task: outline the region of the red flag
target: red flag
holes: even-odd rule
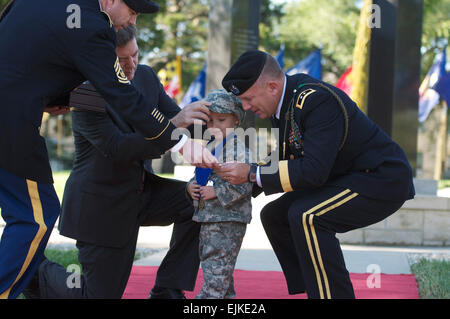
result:
[[[178,55],[176,60],[169,63],[157,73],[162,83],[167,94],[173,99],[181,90],[181,59]]]
[[[179,93],[180,89],[178,75],[174,75],[170,81],[165,86],[164,84],[164,89],[167,94],[172,98],[173,98]]]
[[[336,87],[340,88],[343,91],[348,95],[350,96],[351,95],[352,87],[352,83],[350,77],[352,70],[352,66],[346,70],[346,71],[340,78],[336,85]]]

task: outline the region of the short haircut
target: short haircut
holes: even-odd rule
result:
[[[116,32],[117,37],[116,44],[118,47],[122,47],[126,46],[129,42],[136,38],[136,35],[137,31],[135,27],[130,25],[126,28],[120,30]]]
[[[261,72],[261,77],[272,79],[277,79],[281,77],[283,73],[282,69],[277,61],[272,55],[268,54],[267,55],[267,56],[265,64],[262,71]]]

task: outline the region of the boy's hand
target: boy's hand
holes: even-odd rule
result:
[[[213,186],[202,186],[204,187],[200,187],[200,193],[203,200],[209,200],[217,197],[216,193]]]
[[[189,183],[187,186],[187,191],[190,196],[193,200],[199,200],[200,198],[200,190],[201,186],[199,185],[194,181],[194,182]]]

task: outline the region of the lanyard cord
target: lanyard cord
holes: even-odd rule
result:
[[[14,1],[15,0],[12,0],[8,3],[7,3],[3,10],[0,13],[0,21],[2,20],[3,16],[7,16],[6,15],[9,11]]]
[[[293,135],[296,140],[300,135],[300,133],[297,125],[295,125],[294,116],[294,107],[293,109],[294,104],[295,94],[301,87],[306,86],[318,86],[328,91],[335,98],[342,110],[344,117],[344,133],[343,138],[338,150],[342,150],[347,138],[348,134],[348,127],[349,125],[348,114],[344,104],[341,98],[332,90],[328,87],[321,83],[305,83],[300,85],[294,90],[294,94],[290,102],[286,115],[285,119],[286,123],[284,131],[283,142],[283,158],[285,151],[285,143],[287,127],[287,122],[289,119],[291,123],[291,127],[294,131]]]

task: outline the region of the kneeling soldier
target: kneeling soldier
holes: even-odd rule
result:
[[[224,163],[216,172],[232,183],[239,184],[249,180],[256,183],[267,195],[282,192],[286,193],[265,206],[261,213],[261,221],[284,272],[290,294],[307,292],[309,298],[354,298],[354,292],[336,234],[363,227],[379,222],[398,210],[405,201],[414,197],[412,170],[402,149],[373,122],[362,113],[354,102],[343,92],[335,87],[304,74],[285,75],[273,57],[261,51],[248,51],[237,60],[222,81],[224,88],[238,96],[242,101],[244,110],[250,110],[262,118],[271,118],[274,127],[280,129],[278,168],[274,174],[262,166],[233,163]]]

